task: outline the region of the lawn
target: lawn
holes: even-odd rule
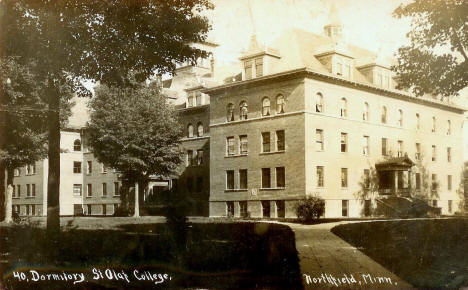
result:
[[[468,219],[436,219],[434,220],[407,220],[375,222],[340,225],[332,229],[332,232],[339,236],[394,273],[414,286],[420,288],[459,288],[468,285]]]
[[[289,227],[277,224],[257,223],[190,223],[186,235],[186,243],[179,242],[184,235],[162,223],[155,224],[125,224],[116,229],[78,229],[71,227],[63,231],[59,240],[55,245],[48,241],[43,228],[27,226],[6,227],[0,228],[0,251],[2,262],[0,266],[0,274],[7,289],[60,289],[74,287],[80,289],[121,289],[125,288],[144,289],[152,288],[169,289],[190,288],[227,289],[250,288],[287,289],[298,289],[302,287],[294,234]],[[76,277],[71,276],[68,281],[48,281],[54,277],[60,280],[63,274],[83,273],[86,281],[75,284],[71,283]],[[38,276],[29,270],[37,271],[44,281],[31,281]],[[156,280],[164,282],[156,285]]]

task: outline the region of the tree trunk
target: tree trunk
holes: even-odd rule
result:
[[[6,192],[5,209],[5,222],[9,223],[12,222],[12,203],[13,187],[13,183],[14,169],[8,167],[7,172],[7,188]]]
[[[7,192],[5,184],[6,184],[5,175],[6,167],[5,169],[5,164],[6,163],[1,160],[0,161],[0,206],[1,204],[0,213],[0,221],[2,221],[5,219],[6,211],[6,200]]]
[[[139,208],[139,195],[140,197],[139,190],[139,182],[135,182],[135,202],[134,217],[140,217]]]
[[[60,97],[54,87],[51,79],[49,79],[49,95],[48,130],[48,157],[49,167],[48,171],[47,218],[47,233],[51,236],[58,234],[60,229],[59,206],[60,178],[60,123],[59,119]]]

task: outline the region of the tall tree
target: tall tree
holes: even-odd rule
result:
[[[35,73],[40,81],[45,85],[48,109],[48,148],[49,170],[48,175],[47,226],[48,234],[59,232],[60,129],[59,122],[60,117],[59,106],[62,94],[60,87],[67,86],[83,96],[89,96],[90,92],[80,83],[82,79],[90,79],[116,86],[126,87],[126,75],[131,71],[138,72],[135,76],[138,81],[143,81],[156,72],[160,74],[174,71],[176,62],[195,62],[198,57],[206,57],[207,53],[191,46],[192,42],[201,42],[205,40],[209,29],[208,19],[199,12],[213,7],[208,0],[105,0],[69,0],[65,1],[43,0],[1,0],[0,5],[0,49],[2,57],[17,56],[20,63],[37,62]]]
[[[459,91],[468,86],[468,0],[415,0],[407,5],[401,4],[394,12],[395,17],[412,17],[412,23],[411,30],[407,35],[410,41],[410,45],[401,47],[398,52],[398,64],[393,67],[399,79],[398,88],[403,89],[411,89],[418,97],[427,94],[435,96],[449,97],[457,95]]]
[[[173,106],[166,103],[166,99],[161,93],[159,85],[155,81],[149,85],[134,82],[131,86],[123,89],[116,87],[101,86],[96,89],[96,94],[90,103],[91,113],[90,120],[87,126],[88,143],[92,149],[93,153],[99,161],[119,171],[122,175],[127,188],[135,183],[135,216],[139,216],[139,197],[146,186],[148,178],[152,175],[169,178],[171,174],[175,173],[177,167],[181,160],[181,155],[179,147],[179,141],[182,136],[182,129],[179,123]]]

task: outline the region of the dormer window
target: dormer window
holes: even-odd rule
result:
[[[256,60],[255,58],[255,63],[256,77],[259,77],[263,76],[263,59],[261,58],[257,58]]]
[[[337,70],[336,74],[339,76],[342,76],[343,74],[343,65],[339,60],[337,63]]]
[[[194,98],[192,95],[188,97],[188,100],[187,107],[193,107],[194,105]]]
[[[253,74],[252,73],[252,60],[247,60],[249,61],[245,61],[244,65],[245,69],[245,79],[247,80],[251,79]]]
[[[196,106],[198,106],[202,105],[202,101],[201,94],[200,92],[196,92]]]

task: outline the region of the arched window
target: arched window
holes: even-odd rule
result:
[[[342,98],[341,101],[340,116],[343,117],[347,117],[347,100],[344,98]]]
[[[316,112],[323,112],[323,96],[319,91],[316,96]]]
[[[416,128],[419,129],[420,129],[420,117],[419,113],[416,113]]]
[[[381,118],[381,122],[385,124],[387,123],[387,110],[386,106],[383,106],[382,109]]]
[[[248,108],[247,103],[246,101],[242,101],[239,106],[240,110],[240,119],[242,120],[246,120],[247,118],[248,112]]]
[[[81,151],[81,141],[78,139],[77,138],[74,142],[74,151]]]
[[[435,132],[436,130],[436,117],[433,117],[432,120],[432,130],[430,131]]]
[[[278,95],[276,99],[276,112],[277,114],[281,114],[284,113],[284,96],[282,95]]]
[[[403,112],[400,108],[398,111],[399,116],[398,121],[398,126],[402,127],[403,125]]]
[[[231,103],[229,103],[227,107],[227,122],[235,121],[234,120],[234,105]]]
[[[262,116],[266,116],[270,115],[270,101],[268,97],[265,97],[262,101]]]
[[[449,119],[447,122],[447,135],[451,135],[451,122]]]
[[[362,117],[363,121],[368,121],[369,119],[369,105],[366,101],[364,104],[363,113]]]
[[[192,124],[189,124],[187,128],[187,134],[188,138],[193,138],[194,136],[194,129]]]
[[[204,130],[203,125],[200,121],[197,125],[197,135],[198,137],[202,137],[204,134]]]

